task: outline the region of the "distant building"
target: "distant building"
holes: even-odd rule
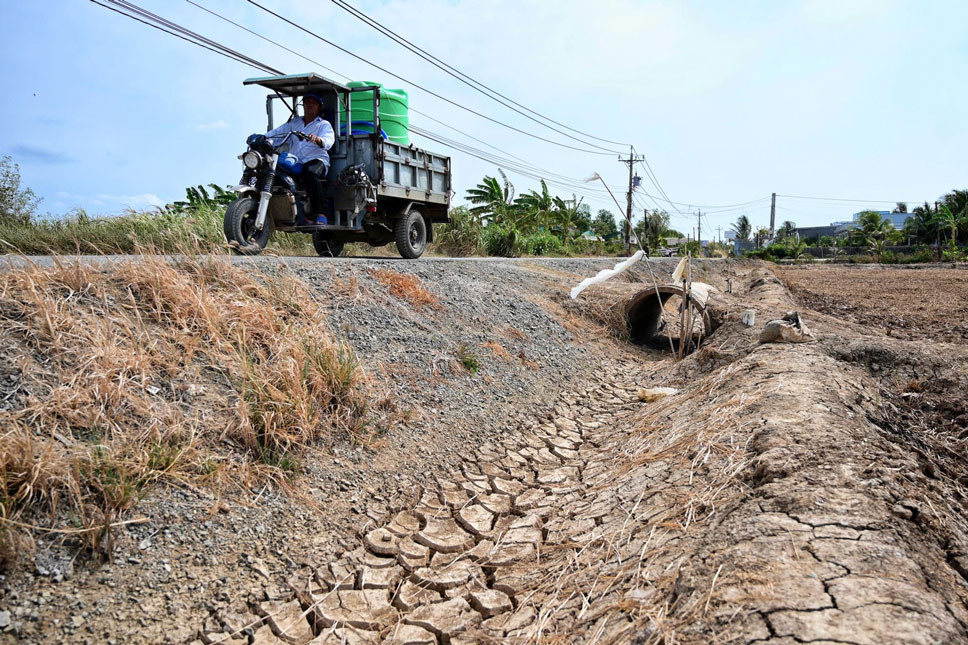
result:
[[[874,211],[878,212],[882,219],[890,222],[893,227],[897,230],[903,229],[905,222],[911,215],[910,213],[893,213],[889,211]],[[852,223],[856,224],[863,212],[869,212],[867,211],[862,211],[854,214]]]
[[[849,230],[856,227],[855,222],[833,222],[826,226],[804,227],[797,227],[796,232],[800,239],[805,241],[812,240],[819,240],[819,238],[827,236],[837,238],[846,236]]]

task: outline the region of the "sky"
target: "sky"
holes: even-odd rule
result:
[[[630,144],[647,159],[658,186],[639,163],[634,168],[643,181],[635,193],[635,210],[664,208],[679,231],[690,232],[701,209],[704,240],[724,231],[744,213],[756,227],[769,225],[771,193],[777,193],[776,220],[809,227],[846,219],[863,209],[890,210],[897,200],[913,205],[968,186],[967,129],[968,4],[962,0],[794,0],[776,1],[528,0],[348,0],[352,5],[439,58],[528,108],[596,138],[552,131],[488,99],[392,42],[331,2],[260,1],[265,6],[411,82],[398,80],[300,31],[243,0],[139,0],[137,5],[289,74],[314,71],[330,78],[375,81],[410,92],[410,106],[448,125],[411,113],[412,124],[484,149],[455,128],[547,172],[573,179],[571,184],[548,188],[566,199],[577,193],[593,208],[624,212],[628,169],[614,152],[591,154],[550,144],[482,119],[419,90],[413,83],[531,134],[583,149],[590,142],[627,156]],[[75,208],[106,215],[158,206],[182,198],[187,185],[237,183],[246,134],[266,129],[264,89],[241,86],[244,78],[266,74],[133,21],[87,0],[0,1],[0,154],[19,164],[23,183],[43,199],[38,212],[60,217]],[[465,192],[499,167],[413,135],[415,145],[452,156],[454,204],[464,203]],[[195,6],[207,8],[314,61],[310,63]],[[519,195],[538,187],[536,179],[508,173]],[[621,202],[619,210],[600,182],[581,181],[598,172]]]

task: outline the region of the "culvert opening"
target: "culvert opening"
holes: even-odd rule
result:
[[[705,298],[692,297],[692,308],[684,307],[683,291],[680,287],[668,285],[659,287],[658,292],[654,289],[644,291],[633,297],[626,308],[626,320],[628,337],[632,343],[659,349],[669,348],[670,344],[678,352],[681,338],[686,340],[685,352],[693,351],[713,330],[705,305]]]

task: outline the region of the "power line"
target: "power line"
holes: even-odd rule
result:
[[[613,141],[592,135],[558,122],[542,114],[519,103],[459,70],[386,27],[360,10],[355,8],[343,0],[331,0],[334,4],[421,58],[483,95],[517,113],[541,125],[566,136],[572,136],[567,133],[544,123],[507,103],[512,104],[545,120],[582,135],[601,141],[624,146],[629,144]],[[618,154],[618,152],[607,149],[590,142],[579,140],[587,145]]]
[[[777,197],[782,197],[790,199],[815,200],[820,201],[828,201],[846,203],[893,203],[895,204],[900,202],[907,203],[918,203],[920,200],[876,200],[854,199],[846,199],[822,197],[814,197],[785,195],[777,194]]]
[[[92,3],[165,33],[201,47],[234,61],[239,62],[264,72],[281,74],[281,72],[221,45],[183,28],[129,3],[116,0],[90,0]],[[147,20],[125,12],[122,8],[143,16],[150,16]],[[102,2],[108,2],[117,6],[113,7]],[[163,26],[165,24],[173,25],[170,29]],[[162,24],[153,24],[152,20],[156,20]],[[206,40],[211,44],[205,44]]]
[[[428,131],[422,129],[411,124],[411,128],[417,135],[455,149],[468,155],[495,165],[511,173],[542,181],[549,184],[563,188],[583,197],[590,202],[603,203],[611,203],[601,197],[589,196],[588,192],[604,193],[606,192],[575,184],[570,184],[565,181],[551,178],[533,169],[511,162],[506,159],[497,158],[493,155]]]
[[[190,4],[210,14],[251,34],[284,50],[318,66],[322,69],[350,81],[350,78],[326,66],[295,51],[248,28],[243,25],[232,20],[191,0],[185,0]]]
[[[660,193],[665,199],[669,203],[672,205],[675,210],[681,214],[681,212],[678,208],[676,203],[671,200],[665,192],[651,168],[645,155],[642,155],[642,158],[639,162],[645,170],[647,175]]]
[[[251,4],[271,15],[333,47],[393,77],[452,105],[486,120],[529,137],[561,147],[591,154],[611,156],[614,152],[601,152],[572,146],[539,136],[495,119],[461,104],[395,73],[362,57],[277,13],[253,0],[246,0]]]
[[[584,193],[590,192],[605,193],[600,189],[593,189],[580,180],[555,173],[534,166],[522,159],[519,163],[486,152],[422,129],[412,126],[414,133],[454,148],[458,151],[508,169],[513,173],[536,179],[542,179],[549,183],[583,196],[586,200],[601,203],[609,203],[599,198],[591,197]],[[235,51],[217,42],[152,13],[124,0],[102,0],[122,7],[129,12],[136,12],[147,20],[103,4],[97,0],[90,0],[98,5],[147,25],[218,54],[269,73],[280,75],[285,73],[257,60]],[[316,62],[289,49],[283,48],[311,62]],[[424,115],[448,127],[453,127],[428,115]],[[245,29],[236,23],[226,19],[228,22]],[[466,136],[471,136],[458,130]]]
[[[349,81],[350,77],[323,65],[318,61],[298,52],[260,34],[226,17],[191,0],[185,0],[190,4],[220,19],[280,48],[337,76]],[[475,141],[527,164],[527,161],[515,155],[478,138],[430,115],[411,107],[409,111],[422,116],[459,133]]]

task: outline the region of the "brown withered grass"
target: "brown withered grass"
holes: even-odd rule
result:
[[[416,310],[421,310],[427,307],[440,310],[441,306],[438,297],[423,287],[418,277],[414,275],[401,273],[391,270],[375,269],[369,271],[379,282],[388,287],[389,292],[392,296],[408,301]]]
[[[0,273],[0,323],[13,354],[5,357],[19,372],[21,396],[0,419],[0,561],[23,549],[38,530],[69,534],[91,549],[110,549],[110,532],[157,481],[217,487],[283,481],[292,476],[304,450],[340,439],[358,442],[390,421],[392,404],[373,395],[374,385],[348,346],[331,338],[322,313],[303,283],[289,274],[271,277],[233,266],[226,257],[185,256],[175,260],[148,254],[126,261],[98,266],[59,261],[52,267],[10,268]]]

